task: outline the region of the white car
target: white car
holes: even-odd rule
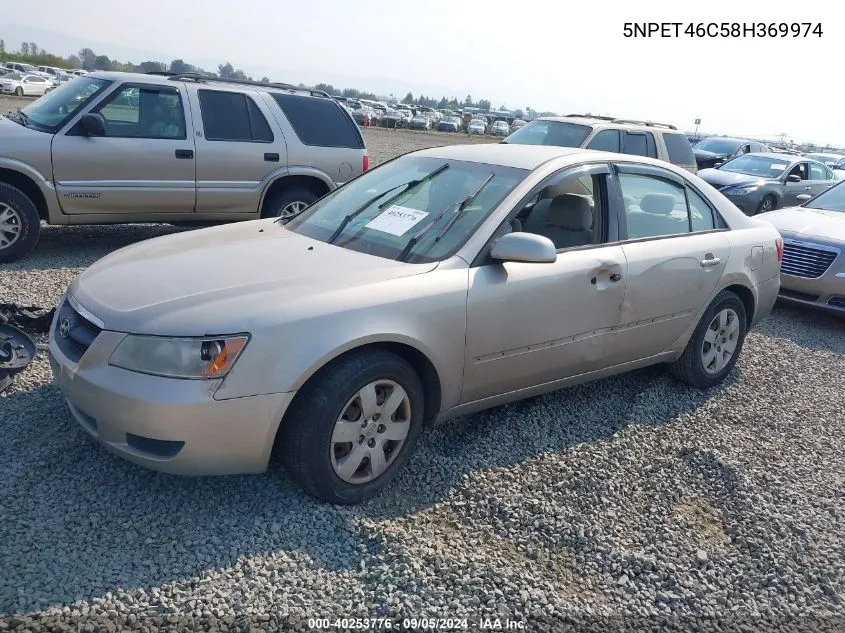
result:
[[[13,94],[17,96],[42,96],[54,88],[55,84],[50,80],[38,75],[30,74],[10,73],[0,77],[0,93],[5,94]]]
[[[47,78],[51,77],[48,73],[40,71],[34,66],[30,64],[18,62],[5,62],[4,67],[24,75],[30,74]]]
[[[484,135],[486,132],[486,122],[481,119],[472,119],[468,126],[468,130],[469,134],[474,135]]]

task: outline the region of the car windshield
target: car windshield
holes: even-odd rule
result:
[[[734,153],[739,148],[742,143],[741,141],[713,138],[709,138],[701,141],[694,146],[694,149],[696,149],[722,155],[729,155]]]
[[[772,179],[780,177],[791,163],[790,160],[750,154],[746,154],[723,164],[720,168],[721,171],[738,173]]]
[[[111,82],[106,80],[82,76],[73,81],[65,83],[51,91],[44,96],[30,103],[20,110],[26,115],[27,122],[34,127],[46,131],[55,131],[81,106],[86,103],[95,95],[105,89]]]
[[[845,213],[845,188],[842,187],[842,181],[814,198],[808,201],[802,206],[806,208],[840,212]]]
[[[521,127],[508,137],[505,143],[516,144],[541,145],[567,147],[580,147],[591,131],[592,127],[565,122],[544,120],[535,120]]]
[[[395,159],[353,180],[324,197],[288,223],[286,228],[302,235],[348,249],[394,260],[403,252],[411,238],[431,226],[410,251],[405,260],[411,264],[440,261],[453,255],[469,238],[500,203],[530,172],[520,169],[477,163],[408,155]],[[460,203],[477,192],[477,196],[455,217]],[[412,183],[428,176],[428,180],[413,188]],[[358,212],[351,220],[343,221]]]

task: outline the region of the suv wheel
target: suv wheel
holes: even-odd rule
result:
[[[278,434],[277,443],[284,465],[293,480],[311,495],[330,503],[355,504],[374,496],[394,478],[409,458],[423,425],[424,388],[416,372],[405,360],[385,350],[363,349],[343,357],[322,370],[301,389],[285,418]]]
[[[10,262],[21,258],[31,251],[37,242],[40,230],[40,217],[34,204],[22,191],[10,185],[0,183],[0,262]]]
[[[289,218],[298,213],[317,200],[318,196],[312,191],[303,187],[292,187],[281,189],[273,194],[265,203],[262,213],[262,218],[266,218],[281,217],[283,220]]]

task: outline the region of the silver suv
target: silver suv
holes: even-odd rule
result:
[[[368,155],[361,133],[347,111],[323,92],[288,85],[226,80],[193,74],[161,75],[97,72],[79,77],[0,120],[0,263],[20,259],[36,245],[41,220],[58,225],[151,222],[176,223],[213,223],[292,215],[368,168]]]
[[[590,149],[650,157],[674,164],[693,173],[697,171],[696,159],[687,137],[673,125],[603,116],[570,114],[562,117],[542,117],[532,121],[515,131],[502,142],[516,144],[548,145]]]

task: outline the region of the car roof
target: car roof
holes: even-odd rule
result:
[[[666,124],[650,121],[639,121],[623,119],[613,119],[609,117],[593,116],[588,115],[580,116],[571,116],[547,116],[539,117],[533,120],[562,122],[594,127],[601,126],[641,130],[656,131],[661,131],[669,133],[683,134],[681,131]]]
[[[735,142],[739,143],[741,142],[758,143],[762,145],[767,145],[765,143],[751,139],[735,137],[711,136],[700,139],[701,141],[713,139],[720,140]]]
[[[95,71],[86,73],[85,77],[98,78],[114,81],[127,81],[142,82],[148,84],[173,86],[176,81],[206,87],[212,85],[217,89],[229,89],[241,91],[259,91],[291,93],[289,92],[309,93],[310,89],[294,87],[284,88],[278,85],[268,84],[263,84],[259,82],[249,83],[242,83],[236,80],[230,82],[213,76],[213,81],[205,82],[200,78],[197,82],[186,75],[184,79],[174,76],[144,73],[136,73],[113,71]],[[356,102],[354,98],[348,101]],[[333,98],[320,96],[320,98]]]

